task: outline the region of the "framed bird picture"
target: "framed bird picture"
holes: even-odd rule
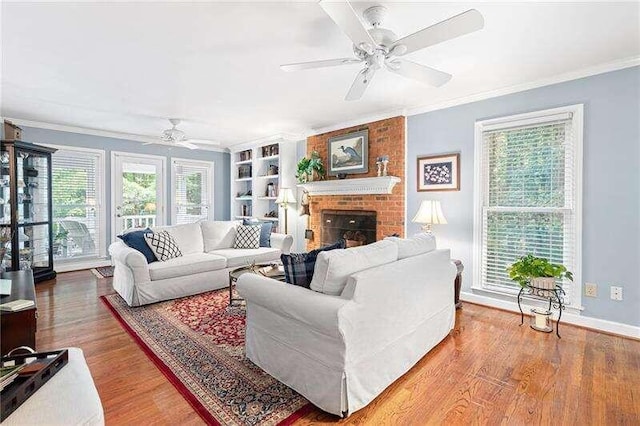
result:
[[[417,162],[417,191],[460,191],[460,170],[459,166],[460,154],[455,152],[454,154],[439,155],[435,156],[418,157]]]
[[[359,174],[368,172],[368,130],[365,130],[334,137],[328,139],[328,157],[329,167],[328,174],[334,176],[341,174]]]

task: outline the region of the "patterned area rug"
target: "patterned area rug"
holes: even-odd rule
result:
[[[136,308],[129,308],[118,294],[102,296],[104,302],[126,330],[205,421],[209,424],[238,425],[284,425],[292,423],[311,409],[312,405],[300,395],[264,372],[244,357],[245,325],[245,307],[228,308],[228,290],[222,289],[213,292]]]
[[[91,272],[98,278],[106,278],[113,277],[114,273],[114,267],[112,266],[107,266],[103,267],[99,267],[91,269]]]

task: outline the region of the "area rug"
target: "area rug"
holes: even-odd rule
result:
[[[91,269],[91,272],[98,278],[106,278],[113,277],[114,273],[114,267],[112,266],[105,266],[103,267],[99,267]]]
[[[125,329],[169,380],[208,424],[239,425],[288,425],[312,409],[312,405],[300,395],[264,372],[247,359],[244,352],[245,328],[245,307],[228,308],[228,290],[222,289],[194,296],[135,308],[128,307],[122,298],[117,294],[102,296],[103,301]]]

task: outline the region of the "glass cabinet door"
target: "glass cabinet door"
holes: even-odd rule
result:
[[[18,224],[29,224],[44,223],[49,221],[49,215],[48,170],[48,163],[49,159],[46,155],[27,151],[19,150],[17,157],[17,174],[18,178],[17,185],[18,193],[17,197],[18,205]]]
[[[18,227],[19,261],[19,270],[34,270],[35,273],[39,269],[52,267],[49,263],[49,224],[41,224],[37,225],[26,225]]]
[[[11,221],[10,190],[11,185],[9,168],[10,166],[10,159],[8,151],[2,151],[0,154],[0,225],[10,225]]]

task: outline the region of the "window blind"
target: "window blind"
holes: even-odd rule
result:
[[[105,219],[101,204],[103,185],[103,174],[101,156],[96,152],[60,149],[52,155],[52,194],[54,233],[54,260],[60,262],[69,262],[91,258],[97,258],[102,256],[101,249],[105,240],[105,236],[101,235],[102,223]]]
[[[506,270],[517,258],[526,254],[547,258],[552,262],[565,265],[570,271],[575,271],[576,261],[575,191],[574,176],[574,143],[571,114],[560,117],[542,117],[537,120],[528,120],[523,124],[506,123],[485,128],[482,134],[482,202],[481,279],[484,286],[494,290],[511,292],[520,286],[510,279]],[[559,282],[567,293],[566,302],[571,300],[572,286],[570,281]]]
[[[209,165],[193,162],[173,160],[174,186],[174,198],[173,202],[175,218],[175,224],[190,223],[209,218],[209,210],[211,207],[211,195],[212,189],[210,186],[211,174],[211,168]]]

